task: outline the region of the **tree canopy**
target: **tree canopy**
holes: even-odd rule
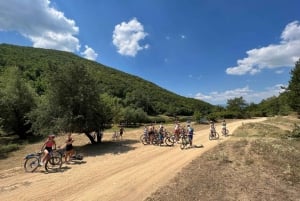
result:
[[[289,104],[294,111],[296,111],[300,116],[300,58],[296,63],[294,69],[292,69],[291,73],[291,77],[287,90],[288,90]]]

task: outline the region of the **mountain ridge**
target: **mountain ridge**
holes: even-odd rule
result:
[[[144,112],[146,112],[151,115],[163,114],[188,115],[192,115],[196,111],[200,111],[204,113],[209,113],[214,106],[203,101],[192,98],[184,97],[161,87],[154,83],[137,76],[121,71],[94,61],[83,58],[73,53],[57,50],[30,47],[7,44],[0,44],[0,69],[4,69],[13,66],[17,66],[23,73],[26,80],[31,83],[39,96],[43,93],[43,82],[46,71],[50,64],[53,65],[67,66],[73,63],[83,65],[91,70],[95,75],[98,81],[103,87],[103,93],[107,93],[113,97],[117,97],[123,100],[127,100],[129,96],[144,99],[142,102],[147,102],[149,110]],[[145,110],[142,105],[135,105],[140,100],[132,100],[131,105],[134,103],[135,107],[140,107]],[[127,106],[125,102],[123,106]]]

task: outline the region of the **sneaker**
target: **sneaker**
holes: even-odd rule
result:
[[[39,165],[42,166],[43,166],[43,162],[40,162]]]

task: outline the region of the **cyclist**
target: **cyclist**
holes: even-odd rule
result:
[[[66,144],[66,149],[65,158],[65,162],[67,163],[69,162],[71,158],[74,153],[74,149],[72,144],[74,141],[74,140],[71,135],[71,133],[69,133],[67,138],[65,142]]]
[[[213,121],[210,121],[210,128],[211,136],[215,137],[213,136],[215,136],[216,129],[215,131],[215,126]]]
[[[188,134],[187,135],[189,139],[190,145],[191,148],[192,146],[193,139],[194,129],[189,125],[187,125],[187,132]]]
[[[176,122],[174,130],[175,138],[178,143],[179,140],[180,130],[180,126],[178,122]]]
[[[55,137],[55,135],[49,135],[47,140],[43,145],[41,150],[45,150],[42,152],[44,152],[44,156],[43,156],[41,161],[40,164],[42,166],[45,160],[49,153],[50,154],[53,150],[53,148],[56,149],[56,143],[54,139]]]
[[[164,135],[164,128],[162,124],[160,124],[159,131],[159,137],[160,143],[163,143]]]
[[[224,132],[222,132],[225,136],[226,134],[226,123],[225,118],[222,122],[222,131]]]
[[[149,128],[148,134],[150,142],[150,144],[153,144],[154,139],[155,135],[155,128],[153,124],[151,124]]]
[[[143,131],[144,137],[146,137],[147,139],[148,135],[148,129],[146,125],[144,125],[144,133]]]

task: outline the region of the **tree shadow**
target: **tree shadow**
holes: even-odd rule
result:
[[[84,157],[89,156],[96,156],[100,155],[109,154],[107,153],[118,155],[116,154],[121,154],[126,153],[130,151],[135,149],[136,148],[130,145],[140,142],[138,140],[126,139],[123,140],[117,141],[102,141],[101,143],[91,144],[87,144],[80,146],[75,146],[75,149],[77,153],[83,154]]]

